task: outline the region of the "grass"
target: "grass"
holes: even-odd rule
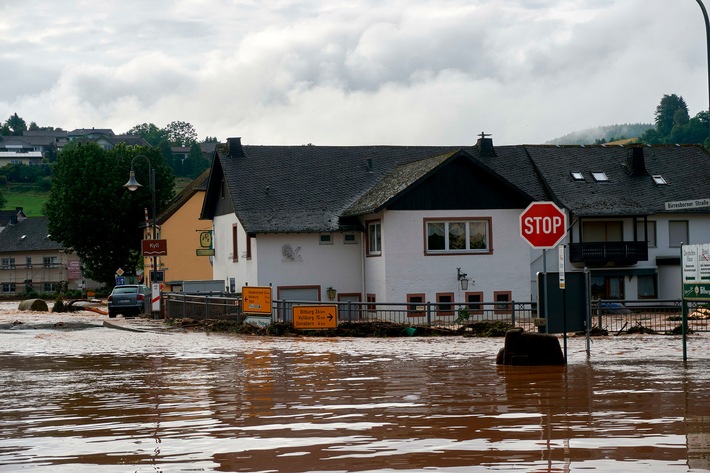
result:
[[[40,191],[37,186],[29,184],[8,183],[5,187],[1,187],[0,191],[7,201],[2,210],[11,210],[21,206],[25,214],[30,217],[43,216],[43,207],[49,197],[49,192]],[[175,178],[175,191],[176,195],[193,180],[187,178]]]
[[[43,206],[47,201],[49,196],[49,192],[42,192],[35,186],[24,184],[20,184],[8,183],[7,186],[0,188],[0,190],[7,201],[3,209],[7,210],[11,210],[17,207],[22,207],[24,212],[27,216],[40,216],[44,215],[43,210]]]

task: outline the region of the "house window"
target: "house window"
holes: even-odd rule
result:
[[[47,269],[56,267],[58,263],[58,258],[56,257],[43,257],[43,268]]]
[[[31,256],[27,256],[26,259],[26,268],[31,269],[32,267],[32,260]]]
[[[237,224],[233,224],[232,227],[232,262],[237,262],[238,260],[238,228]]]
[[[665,179],[662,175],[653,175],[652,178],[655,184],[658,185],[667,185],[667,181]]]
[[[16,284],[14,283],[3,283],[2,286],[2,291],[5,293],[15,293],[16,291]]]
[[[224,199],[225,197],[225,182],[223,178],[220,183],[220,195],[221,199]]]
[[[357,241],[354,233],[347,233],[343,235],[343,240],[344,244],[357,244]]]
[[[333,245],[332,236],[330,233],[322,233],[321,235],[320,233],[319,244],[322,245]]]
[[[253,237],[251,235],[247,234],[246,239],[246,259],[251,259],[252,257],[252,241],[251,241]]]
[[[609,180],[608,176],[603,172],[592,172],[592,175],[595,181],[600,182],[608,182]]]
[[[592,299],[624,299],[624,276],[592,276],[591,278],[591,293]]]
[[[483,314],[483,292],[466,292],[465,296],[466,300],[466,307],[471,314]]]
[[[437,309],[437,315],[441,317],[446,316],[450,316],[454,315],[454,293],[436,293]]]
[[[425,305],[424,307],[425,295],[423,294],[407,294],[407,301],[408,317],[421,317],[425,316]]]
[[[0,261],[0,269],[15,269],[15,258],[2,258]]]
[[[645,241],[647,241],[649,247],[657,247],[656,238],[656,221],[648,221],[646,226],[647,232],[645,236]],[[644,241],[644,222],[637,222],[637,236],[640,241]]]
[[[367,253],[370,256],[378,256],[382,254],[381,227],[381,223],[379,220],[367,223],[368,240]]]
[[[425,220],[426,234],[426,252],[430,254],[451,253],[490,253],[490,218],[482,219],[442,220]]]
[[[585,221],[583,224],[583,240],[587,242],[598,242],[623,241],[623,223],[620,221]]]
[[[583,174],[580,172],[571,172],[572,179],[575,181],[583,181],[585,180]]]
[[[512,295],[511,291],[494,291],[494,299],[495,303],[494,308],[494,313],[498,314],[502,314],[511,313],[511,307]]]
[[[57,290],[57,286],[59,286],[55,283],[46,283],[46,281],[43,285],[43,291],[46,292],[54,292]]]
[[[669,221],[669,247],[679,247],[683,244],[689,244],[689,239],[688,222],[689,221],[685,220],[681,221]]]
[[[366,295],[367,307],[368,312],[372,312],[372,313],[376,312],[376,294],[374,294],[370,293]]]
[[[638,299],[653,299],[657,298],[657,279],[656,275],[641,275],[637,277],[637,281]]]

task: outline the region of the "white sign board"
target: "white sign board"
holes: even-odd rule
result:
[[[559,268],[558,266],[559,274],[559,288],[564,290],[566,286],[565,275],[565,245],[560,245],[558,248]]]
[[[667,202],[665,204],[665,210],[679,210],[699,208],[706,207],[710,207],[710,199],[698,199],[694,200],[681,201]]]
[[[154,312],[160,312],[160,296],[161,292],[160,288],[161,284],[159,283],[151,283],[151,290],[152,294],[151,299],[151,310]]]

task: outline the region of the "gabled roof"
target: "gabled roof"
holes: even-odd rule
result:
[[[246,231],[250,233],[336,231],[346,225],[340,218],[357,213],[351,207],[386,177],[391,182],[399,177],[407,183],[441,163],[447,156],[463,150],[493,174],[501,177],[534,200],[544,200],[545,192],[523,148],[507,147],[496,148],[495,154],[482,156],[479,146],[454,147],[445,146],[242,146],[238,138],[231,138],[226,145],[218,145],[201,218],[214,218],[219,200],[222,174],[225,178],[226,190],[236,214]],[[415,162],[412,167],[397,168]]]
[[[13,225],[27,218],[23,211],[22,207],[18,207],[13,210],[0,210],[0,229],[12,224]]]
[[[35,251],[53,251],[63,249],[62,245],[52,240],[48,232],[48,221],[47,217],[30,217],[6,228],[0,234],[0,252],[4,253]]]
[[[710,157],[702,147],[693,145],[623,146],[526,146],[527,151],[550,191],[559,203],[579,216],[641,216],[665,212],[665,202],[691,200],[710,197]],[[630,153],[641,152],[645,168],[635,176],[628,162]],[[605,182],[595,181],[592,172],[603,172],[609,179]],[[657,185],[653,179],[654,174],[665,178],[667,185]],[[582,173],[584,180],[574,180],[571,175],[572,171]],[[697,209],[696,212],[707,212],[709,209]]]

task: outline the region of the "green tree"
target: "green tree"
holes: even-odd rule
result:
[[[188,157],[183,164],[183,172],[185,176],[193,179],[199,176],[209,165],[209,164],[204,158],[200,145],[196,142],[191,145]]]
[[[120,267],[131,274],[136,266],[144,219],[144,208],[152,210],[152,190],[149,186],[148,162],[142,158],[136,159],[134,163],[136,178],[143,186],[139,191],[131,192],[122,187],[128,180],[132,159],[140,155],[145,156],[155,169],[157,206],[160,212],[174,195],[174,177],[158,151],[153,148],[129,147],[121,145],[107,151],[94,143],[80,144],[73,142],[64,147],[54,168],[53,185],[44,211],[49,221],[49,230],[55,240],[72,249],[80,256],[87,276],[108,286],[113,285],[116,270]]]
[[[190,123],[181,121],[174,121],[166,125],[165,129],[168,141],[174,146],[190,146],[192,143],[197,141],[197,134],[194,128]]]
[[[655,118],[656,130],[663,136],[669,135],[673,128],[677,124],[676,120],[683,120],[683,116],[687,119],[688,115],[689,117],[687,104],[682,97],[675,94],[664,95],[656,109]],[[680,114],[676,113],[680,111]]]
[[[0,190],[0,209],[4,208],[5,204],[6,206],[7,201],[2,192]]]
[[[22,136],[23,132],[27,130],[27,125],[25,121],[16,113],[11,116],[7,120],[4,125],[2,134],[7,135]]]
[[[167,139],[166,130],[158,128],[154,123],[143,123],[143,124],[134,126],[125,134],[139,136],[148,142],[151,146],[158,147],[161,141]]]

